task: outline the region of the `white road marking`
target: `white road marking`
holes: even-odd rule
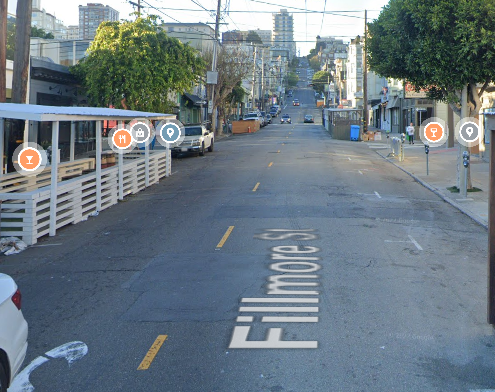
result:
[[[347,157],[349,161],[353,160],[349,157]]]
[[[382,198],[376,190],[374,193],[380,200]]]
[[[255,317],[249,316],[238,316],[236,320],[236,322],[253,322],[254,318]]]
[[[319,303],[319,298],[243,298],[242,297],[241,302],[246,303]]]
[[[317,317],[274,317],[264,316],[266,317],[262,317],[262,322],[282,322],[307,323],[318,322],[319,318]]]
[[[363,175],[363,172],[360,170],[358,170],[359,174]]]
[[[88,348],[86,344],[82,342],[74,341],[76,342],[70,342],[55,348],[44,354],[54,359],[61,358],[65,358],[70,366],[74,362],[80,359],[86,355],[88,351]],[[8,390],[10,392],[31,392],[35,389],[29,379],[31,373],[41,365],[50,360],[42,355],[36,358],[17,375]]]
[[[49,351],[44,354],[52,358],[65,358],[70,366],[74,362],[80,359],[85,356],[88,352],[88,346],[82,342],[77,341],[73,342],[67,343]]]
[[[315,312],[315,313],[319,312],[319,308],[317,307],[240,307],[239,310],[241,312],[285,312],[290,313],[295,312],[293,313],[300,312]]]
[[[416,246],[418,250],[422,251],[423,249],[415,239],[410,235],[408,235],[408,236],[412,243]]]

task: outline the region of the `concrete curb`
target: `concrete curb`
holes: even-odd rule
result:
[[[434,193],[446,202],[448,203],[473,220],[481,226],[488,230],[488,224],[483,221],[478,217],[470,212],[463,209],[461,205],[460,205],[450,198],[446,196],[436,188],[435,188],[428,183],[411,173],[388,158],[384,156],[375,150],[376,153],[381,157],[398,168],[411,177],[417,182],[426,188]]]

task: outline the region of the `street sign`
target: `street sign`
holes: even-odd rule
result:
[[[208,113],[211,114],[213,113],[213,102],[214,101],[210,100],[208,102]]]
[[[216,85],[218,82],[218,72],[212,71],[207,71],[207,84],[211,84]]]

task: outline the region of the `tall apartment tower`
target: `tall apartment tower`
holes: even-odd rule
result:
[[[296,52],[296,45],[294,41],[294,26],[293,15],[288,13],[286,9],[281,9],[279,13],[272,14],[273,19],[272,38],[272,44],[274,49],[283,50],[287,51],[287,60],[291,60],[295,56]]]
[[[93,40],[96,34],[96,31],[100,24],[105,21],[119,21],[119,12],[109,6],[98,3],[89,3],[85,6],[79,5],[79,38],[85,40]]]

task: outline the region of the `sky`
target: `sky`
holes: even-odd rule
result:
[[[348,41],[357,35],[362,35],[364,31],[364,10],[368,9],[368,20],[371,21],[378,16],[382,7],[387,4],[388,0],[258,0],[222,0],[222,10],[226,11],[226,5],[229,12],[223,12],[221,32],[232,30],[249,30],[253,29],[272,30],[272,13],[277,12],[282,8],[286,8],[294,17],[294,38],[301,56],[308,54],[310,49],[315,47],[315,39],[317,35],[324,36],[333,36]],[[145,7],[142,12],[160,15],[165,22],[177,22],[188,23],[197,22],[210,23],[214,27],[217,0],[184,0],[180,1],[160,0],[141,0],[141,5]],[[67,0],[63,2],[59,0],[41,0],[41,7],[63,21],[67,25],[78,25],[78,5],[84,5],[89,2],[100,3],[110,6],[120,12],[120,19],[133,19],[128,15],[133,12],[133,6],[126,0],[105,0],[81,1]],[[15,13],[16,0],[9,0],[9,11]],[[305,13],[305,10],[318,12]],[[130,0],[136,3],[139,0]],[[324,8],[327,13],[323,15]]]

